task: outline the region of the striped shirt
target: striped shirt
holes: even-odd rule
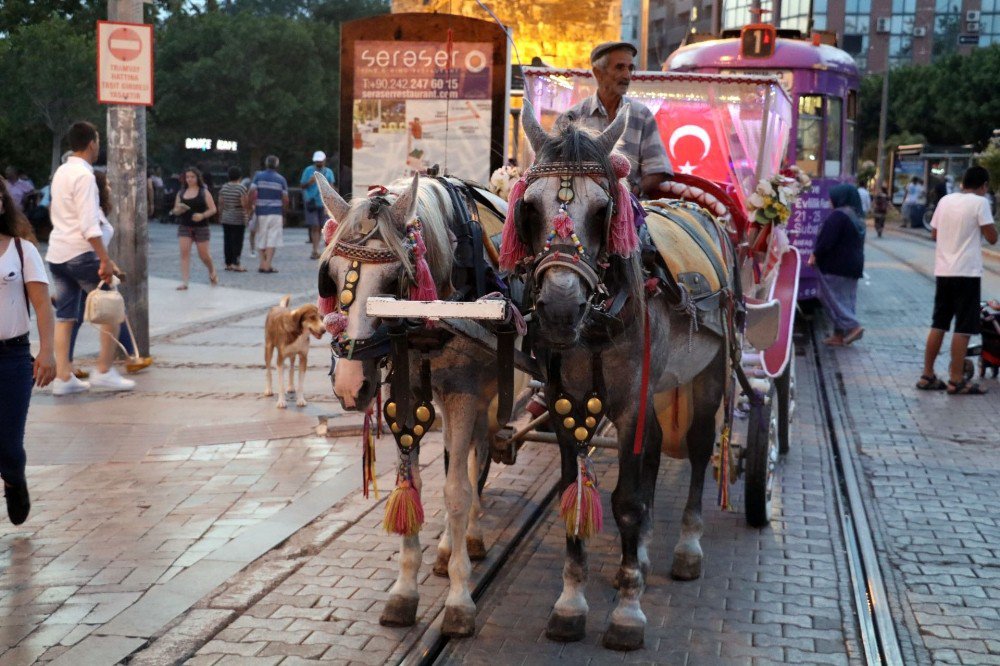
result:
[[[246,216],[243,208],[242,197],[247,194],[246,188],[238,182],[228,182],[220,188],[219,195],[219,200],[222,207],[222,212],[220,220],[222,224],[243,225],[246,223]]]
[[[251,184],[251,192],[255,191],[257,196],[255,209],[256,215],[281,215],[283,211],[283,201],[288,192],[288,186],[285,178],[272,169],[268,169],[255,174]]]
[[[615,147],[617,151],[627,156],[633,168],[628,178],[634,189],[639,187],[642,177],[658,173],[673,175],[673,169],[661,138],[653,115],[648,108],[636,100],[624,96],[618,110],[626,103],[630,104],[629,116],[625,130]],[[583,100],[566,112],[576,114],[582,126],[601,132],[605,130],[610,123],[606,109],[596,94]]]

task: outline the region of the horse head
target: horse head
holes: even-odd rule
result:
[[[339,223],[320,260],[319,279],[320,298],[333,305],[324,320],[333,338],[332,347],[338,359],[333,375],[333,389],[345,410],[365,411],[370,407],[380,384],[380,369],[389,353],[388,326],[383,322],[366,314],[366,301],[370,296],[385,295],[406,298],[421,281],[421,262],[426,260],[434,287],[439,290],[449,285],[451,269],[448,239],[442,212],[434,208],[440,200],[429,192],[437,183],[430,181],[421,182],[417,174],[411,180],[401,179],[385,187],[373,188],[367,197],[358,197],[348,204],[320,175],[316,178],[326,210]]]

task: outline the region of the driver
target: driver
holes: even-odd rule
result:
[[[615,148],[630,159],[632,169],[628,178],[634,195],[661,198],[660,184],[674,174],[653,115],[647,107],[624,96],[628,89],[635,67],[632,60],[637,53],[636,47],[627,42],[605,42],[595,47],[591,52],[590,59],[598,88],[594,95],[585,99],[567,111],[564,115],[572,114],[582,125],[600,132],[605,130],[621,109],[623,101],[630,105],[627,127]]]

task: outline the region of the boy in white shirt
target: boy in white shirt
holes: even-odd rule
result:
[[[931,327],[926,343],[923,374],[916,386],[922,390],[946,390],[950,395],[980,395],[987,392],[980,385],[964,381],[963,369],[970,336],[979,333],[981,281],[983,269],[981,238],[994,245],[999,238],[985,197],[989,186],[989,173],[984,167],[974,166],[967,169],[962,182],[962,191],[944,196],[938,203],[931,222],[932,236],[936,241],[935,262],[936,291]],[[934,374],[934,363],[953,319],[955,323],[950,352],[949,381],[945,384]]]

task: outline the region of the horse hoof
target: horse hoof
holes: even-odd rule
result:
[[[448,577],[449,575],[448,567],[450,558],[450,554],[444,554],[439,552],[432,570],[435,575],[441,577]]]
[[[628,625],[612,623],[604,635],[603,642],[604,647],[608,649],[620,651],[630,651],[642,648],[644,640],[644,625]]]
[[[473,636],[475,629],[475,617],[474,612],[467,611],[460,608],[450,607],[446,607],[441,631],[446,636],[453,638],[459,638]]]
[[[702,556],[697,554],[677,552],[674,557],[671,573],[673,579],[685,581],[698,579],[701,575],[702,569]]]
[[[416,622],[416,614],[418,606],[419,597],[412,597],[392,596],[388,601],[380,617],[379,621],[382,626],[393,627],[406,627],[413,626]]]
[[[546,636],[551,640],[559,642],[570,642],[581,641],[585,636],[586,615],[564,615],[554,612],[549,616],[548,625],[546,631]]]
[[[486,548],[482,539],[478,538],[466,537],[466,543],[468,556],[471,561],[481,561],[485,559],[487,554]]]

